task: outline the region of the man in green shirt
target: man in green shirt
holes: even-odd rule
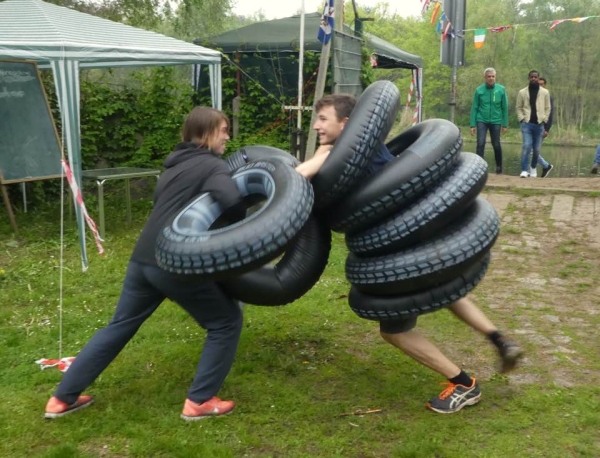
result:
[[[475,91],[471,108],[470,123],[470,131],[471,135],[477,134],[477,140],[476,153],[483,158],[485,147],[487,131],[489,130],[492,144],[494,150],[496,167],[496,174],[502,174],[502,150],[500,140],[500,132],[505,133],[508,127],[508,102],[505,88],[496,82],[496,72],[494,68],[486,68],[484,72],[485,83],[478,87]]]

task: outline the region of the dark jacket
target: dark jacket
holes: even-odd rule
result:
[[[206,192],[210,192],[212,196],[228,214],[230,220],[237,221],[245,218],[245,206],[241,195],[235,183],[231,178],[231,173],[225,161],[217,155],[205,148],[192,143],[180,143],[164,162],[165,171],[160,175],[154,195],[154,207],[144,227],[133,251],[131,259],[144,264],[156,265],[155,256],[155,244],[160,230],[167,224],[170,219],[195,197]]]

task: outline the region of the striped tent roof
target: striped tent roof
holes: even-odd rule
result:
[[[43,65],[55,60],[72,60],[79,61],[79,67],[101,67],[163,65],[202,63],[221,63],[221,54],[217,51],[152,32],[136,28],[63,7],[37,0],[0,0],[0,58],[26,59],[36,61]]]

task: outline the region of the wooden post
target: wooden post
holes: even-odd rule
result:
[[[327,74],[327,70],[329,61],[331,40],[327,44],[323,44],[320,59],[316,83],[313,106],[308,138],[306,145],[305,159],[307,160],[313,157],[316,147],[316,132],[312,127],[317,119],[317,114],[314,108],[314,104],[323,97]]]
[[[241,99],[239,95],[233,98],[232,105],[233,118],[232,121],[232,129],[233,139],[237,138],[239,134],[239,128],[240,106],[240,101]]]
[[[0,185],[1,191],[10,222],[11,225],[15,234],[18,234],[18,229],[12,208],[9,196],[6,187],[4,183],[2,174],[0,172]]]
[[[317,119],[317,114],[314,108],[314,104],[323,97],[328,68],[330,57],[331,42],[336,38],[333,36],[327,44],[323,44],[321,52],[315,91],[311,121],[309,128],[309,132],[308,139],[306,143],[306,152],[305,156],[306,160],[312,158],[316,149],[316,132],[312,127]],[[336,0],[334,7],[334,30],[343,31],[343,18],[344,0]]]

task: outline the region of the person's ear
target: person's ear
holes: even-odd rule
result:
[[[343,118],[341,122],[342,122],[341,130],[343,130],[345,126],[349,119],[350,118],[346,117],[344,118]]]

